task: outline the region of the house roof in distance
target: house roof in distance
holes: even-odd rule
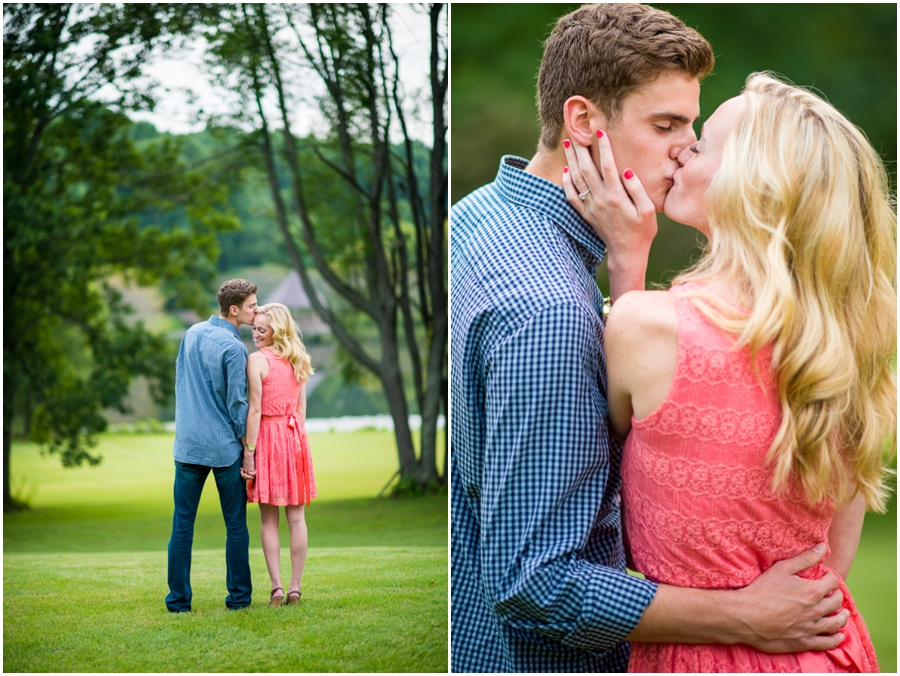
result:
[[[264,304],[273,303],[280,303],[291,309],[309,310],[313,309],[308,295],[304,289],[297,270],[292,269],[279,285],[266,299]],[[317,299],[324,305],[328,305],[320,292]]]

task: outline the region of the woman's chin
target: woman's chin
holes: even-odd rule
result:
[[[671,200],[667,199],[663,204],[662,213],[669,219],[675,222],[682,223],[683,225],[683,221],[679,219],[679,216],[676,209],[672,208]]]
[[[663,204],[663,213],[671,221],[699,230],[705,234],[705,231],[703,225],[699,223],[691,222],[693,220],[687,217],[683,214],[678,213],[677,209],[669,209],[667,204]]]

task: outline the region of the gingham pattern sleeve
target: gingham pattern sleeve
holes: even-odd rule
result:
[[[223,396],[234,433],[236,439],[240,439],[245,436],[247,416],[249,409],[246,371],[248,358],[246,348],[238,342],[225,353],[223,360],[223,382],[225,389]]]
[[[608,439],[600,310],[603,300],[593,273],[605,253],[605,245],[566,200],[562,188],[526,172],[527,159],[506,156],[494,181],[455,204],[451,213],[451,671],[456,672],[612,672],[627,670],[629,644],[622,642],[656,594],[656,584],[625,574],[619,507],[621,447]]]
[[[619,518],[604,501],[610,469],[605,402],[596,384],[600,359],[594,319],[575,303],[550,307],[536,315],[493,350],[486,371],[486,440],[483,489],[480,501],[481,561],[486,599],[502,623],[515,628],[527,628],[560,643],[592,652],[604,652],[619,642],[634,628],[653,596],[657,586],[613,568],[601,566],[580,555],[587,549],[601,547],[590,558],[622,562],[623,553],[617,522],[605,538],[596,529],[608,517]]]

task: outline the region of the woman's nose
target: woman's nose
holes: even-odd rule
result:
[[[690,149],[690,144],[685,146],[675,158],[679,165],[679,167],[684,167],[689,160],[692,153]]]

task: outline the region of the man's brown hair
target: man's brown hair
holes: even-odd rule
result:
[[[616,118],[626,97],[640,88],[653,82],[665,72],[680,72],[702,80],[714,67],[714,56],[708,42],[697,32],[669,13],[646,5],[605,3],[584,6],[560,18],[545,44],[538,80],[538,105],[542,123],[540,144],[550,151],[558,146],[564,125],[563,110],[565,100],[578,94],[590,100],[610,121]]]
[[[249,281],[241,279],[232,279],[223,283],[218,292],[218,302],[220,310],[222,316],[228,316],[231,306],[241,307],[249,296],[257,292],[257,286]]]

